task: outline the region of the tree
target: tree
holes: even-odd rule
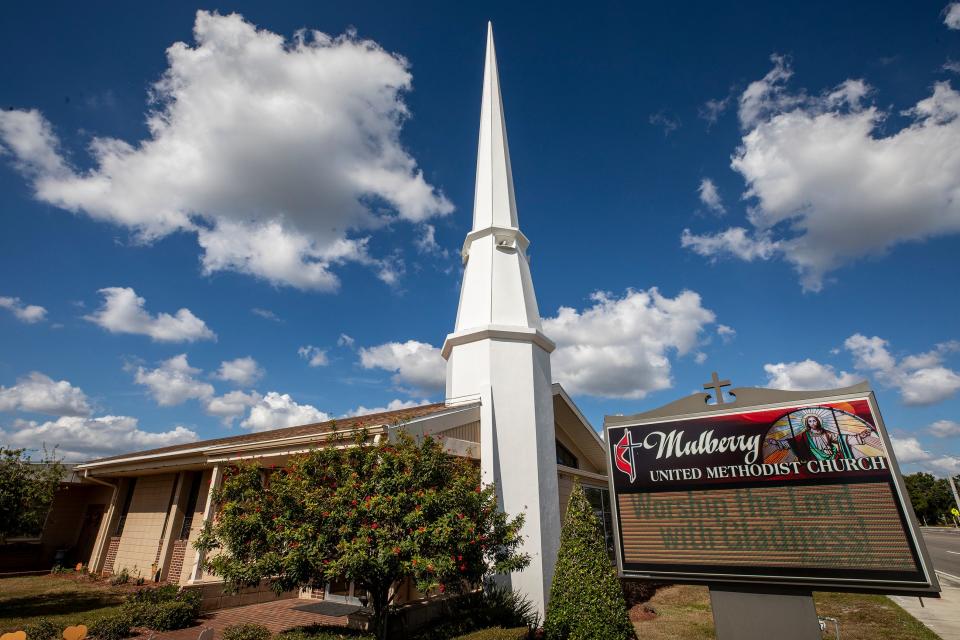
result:
[[[195,545],[202,550],[223,549],[205,563],[207,569],[223,578],[229,587],[252,585],[267,577],[277,592],[336,580],[350,580],[369,593],[377,635],[386,638],[388,610],[396,589],[409,577],[420,592],[459,592],[479,583],[486,575],[523,569],[530,558],[518,553],[523,516],[510,517],[498,509],[493,486],[481,487],[477,465],[467,459],[447,455],[438,441],[428,437],[418,441],[402,432],[394,442],[370,443],[365,433],[358,433],[351,441],[330,442],[329,446],[290,458],[285,468],[265,470],[249,463],[228,471],[216,496],[219,512],[214,524],[208,525]]]
[[[64,469],[59,459],[45,451],[40,462],[33,462],[24,449],[11,449],[0,446],[0,543],[6,542],[7,538],[18,535],[32,535],[41,532],[56,490],[63,476]]]
[[[559,553],[550,593],[544,628],[545,636],[550,640],[625,640],[635,638],[635,632],[629,618],[619,580],[607,554],[605,540],[598,520],[591,507],[579,482],[575,482],[568,504],[562,527]]]
[[[919,472],[904,476],[904,481],[913,507],[918,520],[925,524],[935,524],[950,520],[949,512],[953,504],[953,497],[947,478],[936,478],[929,473]]]

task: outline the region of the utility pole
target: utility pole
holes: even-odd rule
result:
[[[952,490],[957,510],[960,510],[960,495],[958,495],[958,491],[954,477],[951,474],[948,478],[949,483]],[[957,517],[954,515],[955,526],[957,526]]]

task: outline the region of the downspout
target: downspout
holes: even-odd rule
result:
[[[109,506],[103,517],[93,553],[88,560],[88,570],[92,573],[99,572],[99,568],[93,565],[99,565],[101,562],[105,545],[109,538],[108,534],[115,509],[119,488],[119,483],[114,483],[99,479],[89,475],[89,469],[84,470],[83,478],[97,484],[110,487],[112,491]]]

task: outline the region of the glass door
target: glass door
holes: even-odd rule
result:
[[[360,605],[359,597],[360,593],[358,589],[354,594],[354,582],[343,579],[336,579],[325,586],[324,599],[330,601],[356,605]]]

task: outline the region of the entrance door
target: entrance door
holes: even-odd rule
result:
[[[354,582],[343,579],[338,579],[326,584],[325,588],[324,599],[330,601],[356,605],[360,605],[358,589],[355,595],[354,588]]]
[[[79,562],[85,564],[89,562],[93,547],[105,510],[105,504],[93,504],[87,506],[81,526],[77,541],[70,553],[71,558],[71,562]]]

